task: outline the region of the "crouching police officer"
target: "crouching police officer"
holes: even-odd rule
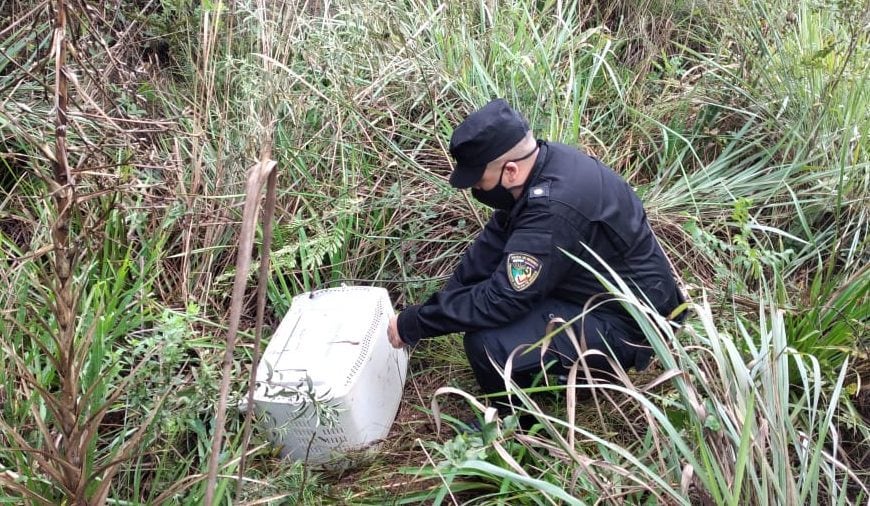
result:
[[[587,245],[642,298],[648,299],[663,316],[683,302],[664,253],[649,227],[643,206],[626,182],[596,159],[566,145],[535,140],[526,121],[501,98],[473,113],[454,130],[449,147],[456,164],[449,183],[459,189],[471,188],[472,196],[496,211],[467,251],[446,286],[422,304],[408,307],[389,323],[389,340],[394,347],[416,344],[420,339],[463,331],[465,351],[478,383],[485,393],[504,392],[504,381],[490,360],[490,356],[501,368],[515,348],[539,342],[551,317],[561,317],[567,321],[580,314],[587,300],[595,296],[594,309],[574,325],[578,340],[583,329],[587,349],[596,349],[616,359],[623,368],[644,368],[652,355],[638,326],[615,300],[597,305],[605,290],[594,275],[564,252],[575,256],[605,274],[606,270],[583,245]],[[564,374],[579,356],[569,337],[563,332],[553,338],[543,363],[556,363],[549,373]],[[512,379],[524,388],[541,369],[541,356],[537,352],[514,355]],[[612,370],[604,357],[592,355],[585,361],[594,374],[604,378]]]

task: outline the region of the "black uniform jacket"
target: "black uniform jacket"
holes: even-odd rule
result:
[[[593,274],[563,252],[567,251],[591,265],[603,275],[607,272],[580,243],[588,245],[630,286],[635,286],[639,296],[648,298],[662,315],[671,311],[683,301],[666,258],[651,230],[641,203],[628,184],[605,165],[570,146],[539,141],[540,151],[522,195],[510,211],[496,211],[462,258],[460,264],[444,288],[421,305],[410,306],[399,314],[398,333],[406,343],[413,344],[424,338],[455,332],[467,332],[500,327],[525,316],[536,304],[549,297],[582,304],[592,296],[606,291]],[[615,317],[632,322],[618,303],[613,302],[596,311],[612,311]]]

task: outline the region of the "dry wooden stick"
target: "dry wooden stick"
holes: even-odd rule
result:
[[[236,498],[241,492],[246,463],[247,451],[251,436],[254,405],[254,398],[257,370],[260,357],[260,349],[264,316],[267,282],[270,271],[270,253],[272,238],[272,225],[276,204],[277,170],[272,170],[268,178],[263,220],[263,243],[261,249],[261,256],[257,290],[255,336],[247,399],[247,410],[244,422],[241,452],[236,489]],[[270,159],[271,153],[271,145],[267,143],[264,147],[261,157],[261,164]]]
[[[263,239],[257,288],[255,334],[247,397],[247,410],[243,424],[243,433],[235,493],[236,498],[240,497],[243,486],[254,411],[254,396],[257,372],[260,356],[260,348],[265,307],[267,281],[270,271],[270,254],[272,238],[272,225],[276,204],[277,170],[269,172],[263,220]],[[272,119],[272,108],[267,104],[263,109],[263,127],[266,137],[261,149],[260,162],[262,164],[271,159],[273,126]],[[272,65],[270,61],[264,61],[263,66],[266,88],[271,96],[274,92]],[[260,39],[262,54],[273,54],[270,29],[266,29],[261,35]],[[257,0],[258,10],[264,17],[269,11],[265,0]],[[270,27],[271,25],[262,20],[262,27]]]
[[[236,339],[244,298],[247,277],[251,262],[252,250],[261,190],[277,163],[272,160],[260,161],[249,169],[246,187],[246,193],[233,289],[229,323],[216,418],[216,423],[208,469],[208,479],[203,503],[208,506],[213,504],[217,477],[218,461],[222,447],[223,431],[225,425],[227,400]]]

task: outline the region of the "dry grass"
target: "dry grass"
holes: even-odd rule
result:
[[[245,169],[258,157],[263,139],[273,137],[280,178],[267,310],[277,321],[290,295],[346,278],[387,286],[397,306],[418,302],[437,287],[486,218],[486,211],[446,187],[450,164],[445,145],[452,124],[492,95],[507,96],[530,117],[540,136],[586,147],[624,175],[646,200],[651,222],[687,285],[708,290],[727,322],[755,309],[764,282],[783,275],[778,299],[799,309],[823,306],[866,255],[866,161],[861,134],[868,87],[862,37],[841,38],[853,24],[838,11],[820,11],[805,3],[786,21],[773,0],[707,12],[708,5],[659,2],[439,4],[420,0],[401,5],[375,0],[330,3],[330,9],[287,1],[277,10],[260,3],[138,2],[70,2],[69,58],[64,64],[51,40],[60,2],[2,1],[0,87],[0,282],[16,288],[0,296],[0,328],[5,340],[1,418],[31,445],[49,451],[63,429],[60,416],[46,416],[35,386],[73,398],[70,371],[44,362],[75,341],[91,364],[105,364],[103,383],[130,387],[87,434],[100,458],[114,458],[125,437],[158,411],[142,457],[121,463],[111,497],[150,503],[176,483],[174,502],[202,500],[220,358],[227,355],[238,372],[252,359],[253,333],[243,333],[235,354],[223,347],[236,255]],[[244,496],[253,500],[298,489],[302,504],[328,489],[340,503],[378,498],[380,484],[423,489],[439,482],[395,472],[402,465],[416,468],[429,460],[419,440],[446,444],[449,432],[435,438],[430,416],[420,411],[440,385],[473,386],[459,343],[449,340],[417,350],[399,421],[382,455],[344,473],[317,476],[257,452],[248,476],[270,481]],[[597,426],[622,443],[641,431],[633,412],[621,405],[603,414],[577,407],[578,424]],[[19,473],[50,502],[77,494],[49,485],[35,469],[33,453],[0,452],[0,465]],[[66,142],[55,134],[55,84],[69,79]],[[255,292],[247,289],[237,310],[242,330],[255,328]],[[830,53],[805,60],[795,47],[823,49],[822,31],[837,39]],[[229,416],[227,455],[241,455],[238,420]],[[147,381],[136,381],[126,357],[141,359]],[[108,323],[89,346],[87,330],[103,316]],[[457,400],[446,412],[465,419],[468,408]],[[747,215],[735,220],[737,202],[750,201]],[[242,392],[247,375],[241,374],[229,389]],[[763,255],[793,249],[786,261]],[[227,458],[225,472],[232,475],[239,459]],[[171,391],[166,410],[157,410],[162,395]],[[762,257],[755,272],[742,265]],[[839,354],[822,367],[835,371]],[[67,168],[56,149],[66,145]],[[812,291],[816,280],[833,288]],[[80,267],[67,277],[66,263]],[[846,339],[843,327],[827,326]]]

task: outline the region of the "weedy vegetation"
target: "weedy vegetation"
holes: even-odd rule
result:
[[[866,504],[870,495],[870,331],[870,233],[870,5],[864,0],[706,2],[645,0],[640,2],[375,0],[315,2],[140,0],[0,0],[0,283],[0,502],[30,504],[443,504],[781,504]],[[321,469],[281,460],[235,408],[246,395],[262,320],[265,341],[297,293],[343,281],[387,286],[397,306],[419,301],[438,287],[487,218],[487,210],[448,186],[450,128],[469,112],[494,96],[505,97],[526,114],[539,137],[579,146],[607,163],[635,187],[689,297],[683,326],[656,315],[618,279],[610,288],[643,328],[657,358],[648,372],[622,371],[614,383],[577,386],[586,373],[580,360],[565,385],[546,378],[531,392],[516,392],[516,412],[539,421],[533,431],[518,431],[516,417],[487,418],[483,432],[471,435],[442,427],[477,410],[484,413],[456,335],[414,349],[403,408],[387,442],[342,468]],[[274,224],[248,213],[248,238],[241,237],[249,167],[274,159]]]

